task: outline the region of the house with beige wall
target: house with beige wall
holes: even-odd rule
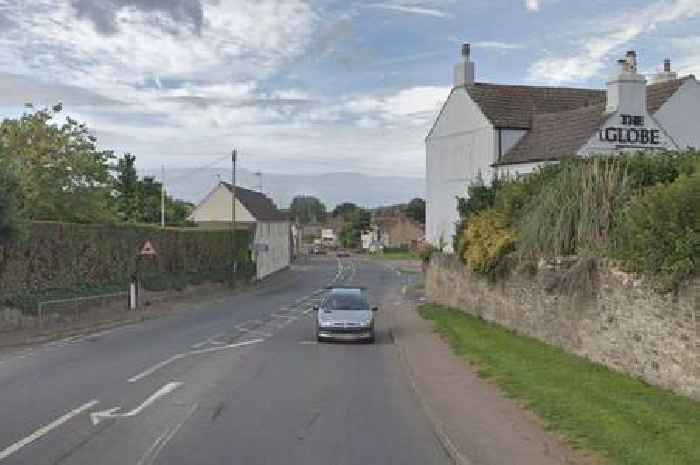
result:
[[[235,228],[252,230],[254,235],[252,255],[256,265],[256,277],[260,279],[289,266],[292,252],[290,223],[287,217],[279,210],[271,199],[261,193],[240,187],[236,187],[235,204]],[[209,229],[230,229],[233,216],[233,187],[229,183],[221,182],[194,208],[188,220],[195,222],[199,227]]]

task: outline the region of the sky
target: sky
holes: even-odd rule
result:
[[[204,166],[225,167],[231,150],[237,148],[241,166],[247,170],[283,174],[317,174],[329,172],[353,172],[374,176],[423,177],[425,162],[424,139],[451,87],[453,66],[459,59],[461,42],[471,42],[478,82],[603,87],[616,59],[629,49],[637,49],[642,73],[655,73],[667,56],[680,74],[700,73],[700,0],[383,0],[0,0],[0,117],[17,117],[28,101],[39,107],[64,102],[64,112],[88,124],[104,148],[133,153],[141,170],[195,169]]]

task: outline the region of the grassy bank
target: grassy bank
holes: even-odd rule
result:
[[[700,403],[645,384],[641,381],[612,372],[606,368],[530,338],[517,335],[459,311],[434,305],[424,305],[419,309],[423,317],[433,321],[438,331],[446,336],[456,353],[478,368],[480,375],[500,386],[508,395],[521,401],[542,418],[549,427],[564,434],[573,446],[596,450],[615,464],[644,465],[700,465]]]
[[[368,255],[370,258],[378,260],[417,260],[419,259],[418,255],[413,252],[405,250],[398,250],[394,251],[386,251],[381,253],[371,254]]]

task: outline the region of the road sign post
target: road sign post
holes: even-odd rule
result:
[[[138,307],[141,285],[142,271],[142,261],[144,257],[156,257],[157,253],[150,240],[146,240],[140,249],[136,259],[136,273],[132,276],[132,280],[129,287],[129,305],[131,310],[136,310]]]

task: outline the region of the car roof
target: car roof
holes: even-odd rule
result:
[[[335,290],[366,290],[366,288],[361,286],[350,286],[334,285],[332,286],[328,286],[325,288],[332,291]]]

